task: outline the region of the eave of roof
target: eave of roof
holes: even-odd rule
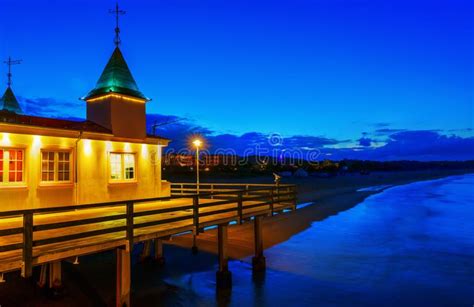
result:
[[[22,115],[12,112],[4,110],[0,110],[0,124],[7,124],[33,128],[41,128],[59,130],[68,131],[69,133],[73,132],[80,133],[87,133],[90,135],[104,135],[100,138],[105,140],[105,138],[118,141],[127,141],[139,143],[144,140],[123,139],[115,137],[110,130],[91,121],[74,121],[68,120],[47,118],[27,115]],[[162,145],[167,145],[170,140],[159,136],[147,135],[146,139],[153,140],[159,140]]]

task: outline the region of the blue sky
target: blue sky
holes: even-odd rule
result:
[[[161,120],[175,116],[183,120],[179,123],[160,129],[160,133],[180,138],[174,143],[179,144],[188,132],[199,131],[216,143],[234,142],[222,136],[239,137],[245,143],[247,136],[278,134],[292,147],[309,148],[308,143],[329,150],[334,156],[391,159],[410,157],[416,159],[455,159],[474,158],[472,145],[474,66],[473,62],[474,6],[472,1],[387,0],[383,1],[352,0],[234,1],[211,0],[141,1],[124,0],[119,3],[128,12],[122,19],[122,49],[141,90],[154,100],[148,105],[148,113]],[[10,55],[24,60],[23,64],[14,68],[14,90],[22,99],[24,109],[32,115],[85,117],[85,106],[79,99],[93,87],[112,52],[114,20],[107,12],[114,7],[115,1],[34,1],[0,0],[0,56],[3,60]],[[410,143],[402,137],[417,138],[415,144],[435,141],[424,133],[437,134],[436,141],[456,139],[456,149],[448,152],[435,152],[435,144],[426,147],[427,152],[407,155],[407,150],[373,157],[368,153],[396,142]],[[6,83],[5,66],[0,81]]]

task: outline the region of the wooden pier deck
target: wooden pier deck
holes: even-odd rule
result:
[[[50,264],[50,275],[60,276],[60,261],[76,257],[108,250],[117,249],[118,270],[117,275],[117,303],[129,305],[129,287],[130,253],[134,243],[153,240],[157,242],[163,238],[188,232],[197,235],[207,227],[217,225],[224,245],[219,249],[224,254],[219,256],[220,270],[227,271],[227,261],[224,248],[227,225],[234,220],[240,223],[250,219],[254,219],[257,227],[263,217],[291,208],[296,208],[296,188],[291,185],[238,185],[224,184],[200,185],[198,190],[194,184],[172,184],[172,196],[151,199],[131,200],[109,203],[3,212],[0,212],[0,274],[21,269],[23,277],[31,277],[33,266]],[[263,251],[256,249],[256,255],[263,255]]]

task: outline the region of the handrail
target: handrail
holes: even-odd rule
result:
[[[134,229],[141,229],[168,223],[174,223],[189,220],[188,224],[197,235],[203,226],[201,218],[216,215],[215,222],[219,221],[223,217],[218,215],[226,214],[225,218],[242,223],[244,217],[255,216],[259,214],[274,214],[275,204],[284,203],[280,208],[287,208],[289,202],[296,201],[296,189],[294,185],[287,185],[283,186],[273,185],[243,184],[246,189],[234,189],[230,191],[222,191],[217,188],[226,184],[214,184],[211,192],[188,195],[178,195],[150,198],[61,207],[42,208],[8,211],[0,212],[0,221],[2,217],[22,216],[22,227],[14,225],[7,229],[0,229],[0,237],[12,235],[18,235],[22,237],[21,242],[6,242],[0,246],[0,252],[22,249],[22,275],[26,277],[31,276],[33,259],[33,248],[41,246],[97,236],[121,232],[125,234],[120,240],[126,239],[131,250],[135,236]],[[80,212],[85,209],[120,207],[119,211],[109,215],[87,217],[79,219],[72,214],[70,220],[43,222],[34,224],[34,218],[60,212]],[[184,202],[173,207],[142,209],[135,211],[135,205],[148,202],[173,200],[175,199],[186,199],[191,202]],[[96,226],[85,231],[75,232],[70,229],[61,235],[54,235],[61,232],[54,230],[85,225]],[[111,224],[109,228],[97,223],[111,222],[112,221],[123,220],[124,224]],[[53,235],[37,237],[34,233],[49,230]],[[205,219],[205,225],[211,225],[214,220]],[[141,218],[155,215],[157,217],[134,220],[134,218]],[[187,184],[179,183],[178,185],[183,189]],[[173,212],[180,212],[179,216],[173,216]]]

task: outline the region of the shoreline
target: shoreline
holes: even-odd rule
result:
[[[295,211],[264,218],[263,223],[264,250],[286,241],[295,235],[309,228],[313,222],[322,221],[332,216],[355,207],[369,196],[377,194],[394,187],[417,182],[434,180],[459,175],[472,173],[472,171],[449,171],[441,170],[425,172],[421,171],[411,172],[374,173],[375,181],[370,176],[350,175],[343,176],[341,180],[337,178],[315,178],[295,179],[296,183],[301,185],[298,189],[298,203],[313,203]],[[253,239],[253,223],[248,222],[241,225],[231,225],[228,229],[228,254],[231,259],[242,260],[253,255],[254,244]],[[196,243],[199,250],[217,255],[217,233],[214,228],[198,235]],[[165,242],[168,244],[190,249],[192,245],[192,235],[188,234],[180,236],[173,237],[171,241]],[[326,180],[324,190],[315,189],[312,183]],[[360,189],[372,187],[379,185],[388,185],[380,190],[358,191]],[[338,187],[338,181],[353,182],[342,187]],[[326,181],[332,181],[329,185]]]

